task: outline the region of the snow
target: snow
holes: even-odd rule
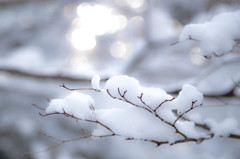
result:
[[[63,99],[56,99],[51,101],[45,113],[52,113],[56,112],[69,114],[80,119],[85,119],[97,121],[101,123],[93,131],[93,135],[100,136],[114,132],[114,134],[128,138],[153,140],[162,141],[168,141],[170,144],[177,140],[181,139],[181,135],[177,134],[175,128],[169,125],[166,121],[173,123],[178,118],[172,111],[176,110],[180,113],[184,113],[192,107],[192,102],[195,102],[196,106],[201,104],[204,96],[194,87],[188,84],[184,85],[177,98],[175,99],[161,88],[145,87],[141,86],[135,78],[124,75],[119,76],[115,76],[109,79],[106,83],[104,89],[99,92],[98,91],[99,97],[95,94],[94,96],[87,95],[74,91]],[[198,138],[206,136],[204,133],[195,131],[195,126],[193,122],[185,121],[177,121],[176,126],[189,137]],[[100,76],[93,76],[92,83],[93,88],[99,89],[99,84]],[[106,94],[111,100],[110,102],[105,102],[105,100],[100,101],[98,98],[105,98]],[[159,119],[154,112],[154,110],[158,110],[156,112],[160,117]],[[101,124],[106,125],[111,131],[107,129]],[[94,102],[96,98],[97,102],[95,107]],[[94,111],[89,107],[94,106]],[[106,106],[99,106],[102,104]]]
[[[107,125],[118,135],[131,138],[132,137],[138,139],[146,139],[164,141],[170,141],[170,142],[174,141],[179,138],[175,133],[174,129],[157,118],[145,110],[132,107],[133,108],[123,109],[111,109],[99,110],[95,111],[96,114],[96,118],[103,123]],[[99,130],[94,130],[94,135],[100,135],[101,130],[100,132]],[[100,126],[99,129],[101,129]]]
[[[179,114],[183,113],[191,108],[193,104],[194,107],[197,106],[201,105],[203,101],[203,94],[195,87],[191,85],[187,84],[186,84],[184,85],[183,85],[182,89],[177,97],[173,102],[173,109],[177,109]],[[194,101],[194,105],[193,103]]]
[[[99,91],[100,87],[99,84],[100,86],[100,76],[98,75],[94,75],[96,76],[93,76],[91,83],[92,81],[92,86],[94,89],[98,89]]]
[[[239,69],[240,67],[239,58],[235,57],[235,59],[234,61],[230,61],[227,63],[226,64],[220,63],[212,69],[213,70],[215,70],[211,73],[206,74],[204,78],[197,84],[197,88],[206,95],[210,95],[214,96],[219,95],[224,95],[232,91],[235,85],[234,86],[234,81],[238,81],[239,77]],[[210,67],[207,71],[211,71],[211,69]]]
[[[141,88],[137,79],[125,75],[121,75],[119,76],[115,76],[110,78],[106,83],[104,89],[109,91],[109,92],[113,97],[122,98],[121,96],[124,95],[125,98],[134,102],[137,102],[138,100],[137,96],[140,96],[141,94]]]
[[[72,93],[67,96],[63,99],[54,99],[50,102],[48,108],[47,106],[46,112],[47,114],[52,113],[58,112],[59,113],[63,113],[65,112],[78,118],[83,120],[87,119],[91,120],[94,116],[93,117],[93,112],[90,107],[92,105],[94,105],[94,100],[90,97],[92,96],[87,95],[74,91]]]
[[[74,120],[62,120],[58,117],[43,118],[37,114],[40,110],[28,106],[34,103],[43,106],[49,104],[45,98],[59,98],[70,92],[57,86],[63,82],[72,88],[91,87],[90,80],[94,74],[100,74],[102,79],[106,79],[121,72],[122,67],[128,69],[126,63],[133,63],[139,59],[140,63],[127,74],[132,75],[148,86],[165,88],[163,89],[174,92],[181,89],[183,83],[205,70],[209,70],[209,65],[216,65],[217,60],[225,59],[227,55],[207,60],[200,64],[191,63],[189,56],[187,43],[182,43],[176,47],[169,47],[170,43],[174,42],[176,37],[175,22],[184,24],[187,22],[196,23],[191,21],[202,14],[204,22],[220,11],[214,11],[221,3],[224,12],[239,9],[239,3],[235,0],[230,3],[206,0],[193,2],[198,4],[193,7],[191,0],[155,1],[142,12],[131,10],[128,5],[118,5],[124,1],[112,1],[118,10],[129,19],[128,24],[125,29],[110,35],[97,37],[98,46],[89,53],[73,50],[67,40],[68,34],[73,28],[72,23],[76,17],[76,7],[81,4],[54,0],[48,5],[43,1],[25,1],[9,3],[7,0],[3,0],[0,17],[1,21],[1,57],[1,68],[11,68],[31,74],[57,76],[66,76],[77,80],[72,81],[60,79],[41,79],[1,71],[1,120],[1,130],[0,153],[7,158],[18,158],[22,153],[43,150],[57,143],[46,137],[39,137],[38,130],[61,139],[71,139],[83,136]],[[98,140],[89,139],[67,144],[50,151],[34,155],[35,158],[68,158],[101,158],[109,159],[134,158],[146,159],[151,158],[172,158],[187,159],[191,158],[200,159],[238,159],[240,155],[239,148],[239,140],[217,137],[197,145],[193,143],[178,144],[173,146],[163,145],[155,149],[154,144],[142,141],[127,141],[120,137],[111,137]],[[224,95],[234,89],[231,81],[240,82],[236,75],[239,74],[239,65],[230,65],[227,70],[208,73],[205,81],[196,86],[205,95]],[[205,99],[204,104],[216,106],[212,107],[200,107],[186,114],[187,119],[192,113],[199,115],[199,118],[188,118],[197,122],[210,117],[218,124],[230,117],[240,121],[238,106],[229,106],[215,100],[209,104]],[[101,109],[108,109],[109,113],[106,117],[110,116],[112,111],[114,116],[118,111],[122,112],[130,110],[133,106],[125,102],[112,99],[108,94],[88,91],[79,91],[83,93],[88,93],[94,101],[97,113]],[[139,93],[144,93],[142,99],[153,109],[166,98],[171,96],[160,91],[159,94],[152,90],[143,90],[141,85]],[[130,46],[127,55],[122,59],[115,59],[109,54],[109,44],[116,40],[120,40]],[[164,103],[156,112],[166,120],[171,121],[177,117],[171,112],[173,101]],[[142,18],[141,24],[129,29],[130,20],[132,16]],[[239,98],[232,96],[223,97],[219,97],[229,103],[239,104]],[[80,122],[81,126],[91,130],[95,124],[90,124],[86,122]],[[183,131],[192,126],[191,123],[183,123],[179,119],[180,125],[183,124]],[[116,120],[125,117],[129,120],[122,120],[126,122],[135,120],[126,115],[121,117],[120,114]],[[214,32],[222,27],[218,27],[213,30],[207,30],[201,36]],[[84,58],[87,65],[83,64],[81,59],[76,59],[75,54],[79,55]],[[141,47],[136,46],[136,42],[141,39],[145,45]],[[121,125],[122,131],[130,135],[127,131],[128,125]],[[152,13],[148,14],[148,8],[156,13],[151,19]],[[76,60],[78,67],[73,66],[72,59]],[[142,104],[135,95],[133,101]],[[61,110],[64,97],[60,102],[59,112]],[[235,91],[240,96],[239,86]],[[43,145],[33,147],[33,143]],[[228,55],[240,55],[234,52]],[[139,138],[145,134],[138,133]],[[79,79],[89,80],[87,83]],[[220,66],[227,67],[223,62]],[[228,43],[223,36],[224,43]],[[221,68],[218,64],[215,69]],[[79,101],[77,106],[81,107]],[[31,120],[34,124],[27,122]],[[95,3],[102,3],[100,0]],[[139,113],[132,110],[132,113]],[[117,108],[121,110],[111,110]],[[146,130],[149,134],[151,130]],[[160,39],[161,44],[157,43]],[[89,70],[89,65],[91,69],[98,70]],[[104,121],[108,119],[104,117]],[[137,126],[142,130],[141,126]]]
[[[232,133],[238,132],[238,133],[240,132],[238,126],[238,121],[235,119],[230,117],[225,119],[222,122],[218,123],[215,121],[210,119],[209,118],[208,123],[211,127],[211,132],[212,132],[217,136],[223,136],[227,137],[228,136]]]
[[[109,79],[106,83],[104,89],[98,92],[100,98],[107,95],[112,101],[108,102],[102,101],[106,106],[100,107],[101,103],[96,94],[93,96],[88,95],[74,91],[63,99],[55,99],[51,101],[45,113],[53,113],[57,112],[62,113],[67,113],[81,119],[85,120],[85,119],[98,121],[105,125],[116,134],[127,138],[144,139],[162,141],[167,141],[171,143],[181,138],[180,134],[176,134],[175,129],[154,115],[154,110],[158,110],[155,112],[164,120],[172,123],[178,118],[173,114],[172,110],[176,108],[179,113],[184,112],[191,108],[193,100],[197,106],[202,103],[203,97],[201,93],[194,87],[188,84],[184,85],[182,90],[176,99],[173,99],[173,97],[160,88],[144,87],[139,84],[139,81],[134,78],[124,75],[119,76],[115,76]],[[195,126],[193,122],[177,121],[176,126],[183,132],[190,137],[200,138],[206,134],[199,133],[195,130]],[[112,132],[99,124],[93,132],[93,135],[98,136],[111,133]],[[93,88],[99,89],[99,84],[100,76],[93,76],[92,83]],[[89,107],[94,105],[95,98],[98,101],[94,111]],[[161,105],[161,107],[157,106]]]
[[[169,100],[173,98],[172,96],[166,93],[163,89],[159,88],[149,87],[150,88],[145,87],[141,87],[142,93],[143,93],[142,100],[153,109],[156,109],[158,105],[165,101],[166,99]]]
[[[189,36],[194,39],[195,39],[200,42],[201,54],[206,57],[210,58],[214,55],[221,55],[230,52],[233,48],[236,43],[235,40],[239,39],[240,37],[240,27],[239,29],[240,21],[240,11],[237,11],[233,12],[223,13],[216,16],[210,21],[204,23],[196,24],[189,24],[185,26],[180,36],[179,37],[179,41],[183,41],[189,39]]]
[[[176,123],[176,127],[188,137],[190,138],[194,138],[198,139],[204,137],[210,137],[205,133],[200,131],[195,128],[195,123],[191,121],[179,121]]]

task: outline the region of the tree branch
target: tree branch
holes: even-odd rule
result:
[[[145,110],[153,115],[157,118],[171,127],[175,129],[175,132],[183,137],[183,139],[176,140],[175,142],[171,143],[168,141],[163,141],[153,140],[145,138],[145,139],[131,137],[127,137],[120,134],[115,133],[110,127],[101,122],[97,120],[83,119],[77,117],[73,115],[68,113],[63,109],[62,108],[63,112],[56,112],[45,114],[38,113],[44,117],[52,115],[63,115],[67,117],[69,117],[75,120],[76,120],[77,124],[86,135],[86,136],[74,139],[66,140],[61,140],[57,138],[47,135],[44,133],[40,133],[43,135],[49,138],[59,142],[61,143],[59,143],[42,151],[37,152],[33,152],[36,153],[48,151],[60,146],[65,143],[76,141],[92,137],[97,137],[101,138],[105,137],[118,136],[123,137],[127,140],[137,140],[149,142],[156,144],[156,146],[159,146],[165,144],[173,145],[182,143],[191,142],[195,142],[196,144],[200,144],[203,140],[208,140],[214,137],[214,135],[211,131],[211,129],[208,125],[195,122],[194,122],[196,127],[201,128],[209,132],[209,137],[195,138],[191,138],[186,135],[177,128],[176,124],[180,119],[189,121],[191,121],[183,116],[188,113],[192,110],[198,107],[202,106],[202,104],[195,106],[195,104],[197,100],[192,101],[192,104],[189,109],[179,115],[175,110],[176,120],[172,123],[168,121],[167,121],[158,114],[157,111],[164,103],[169,102],[174,100],[176,98],[168,99],[167,99],[161,103],[160,103],[156,109],[153,109],[148,105],[146,103],[143,99],[143,93],[136,97],[141,101],[142,105],[138,105],[131,101],[126,98],[126,94],[128,93],[128,90],[121,91],[119,87],[118,86],[117,91],[120,97],[116,97],[111,94],[108,88],[106,91],[107,93],[112,99],[123,101],[137,108],[139,108]],[[111,134],[108,134],[100,136],[96,136],[90,133],[85,131],[85,129],[81,127],[79,122],[80,120],[92,123],[99,125],[108,130]],[[81,88],[73,89],[66,87],[64,84],[60,86],[70,91],[75,90],[89,90],[98,92],[102,92],[102,90],[95,89],[91,88]],[[240,135],[235,134],[231,134],[227,137],[229,138],[240,139]],[[45,109],[35,104],[32,105],[42,111],[45,110]],[[91,111],[95,110],[94,106],[90,106]],[[219,100],[222,102],[226,105],[226,102]],[[31,154],[33,153],[29,153],[27,154]]]
[[[50,74],[42,73],[38,73],[30,71],[22,70],[14,68],[0,67],[0,72],[4,72],[10,74],[17,75],[30,78],[47,79],[60,80],[69,81],[86,82],[91,82],[91,79],[86,77],[74,77],[71,75],[64,75],[64,73],[54,73]],[[106,81],[107,79],[106,77],[105,79],[101,79],[102,81]]]

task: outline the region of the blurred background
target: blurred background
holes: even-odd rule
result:
[[[160,87],[171,93],[175,93],[181,89],[183,83],[190,83],[195,85],[207,96],[222,96],[230,101],[239,102],[240,90],[235,83],[240,81],[240,59],[239,52],[208,60],[200,56],[200,49],[198,44],[190,41],[171,46],[171,44],[177,41],[183,27],[190,23],[199,23],[210,20],[214,16],[220,13],[239,10],[240,6],[240,0],[152,0],[80,0],[0,0],[0,143],[0,159],[14,159],[18,158],[31,159],[118,159],[126,158],[135,159],[155,158],[159,156],[166,158],[217,158],[221,155],[225,158],[239,158],[239,142],[220,140],[214,142],[226,146],[208,149],[214,143],[203,144],[199,146],[191,144],[183,144],[172,147],[166,146],[155,148],[152,144],[140,142],[125,141],[121,139],[91,139],[67,144],[53,150],[37,154],[22,156],[24,153],[42,150],[54,145],[55,142],[37,132],[42,131],[50,135],[65,139],[81,136],[81,131],[74,121],[61,117],[53,117],[43,118],[38,115],[38,110],[31,104],[37,104],[43,107],[48,106],[48,99],[61,98],[70,93],[58,86],[63,83],[71,87],[91,87],[91,77],[96,74],[102,76],[102,82],[114,75],[125,74],[137,78],[143,86]],[[232,110],[221,108],[222,112],[235,112],[236,117],[239,110],[235,106]],[[82,123],[88,128],[88,124]],[[202,110],[207,114],[207,110]]]

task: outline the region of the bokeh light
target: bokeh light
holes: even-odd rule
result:
[[[144,0],[127,0],[128,5],[131,7],[137,9],[135,8],[139,8],[143,6],[144,2]]]
[[[96,42],[95,35],[92,34],[89,30],[85,29],[78,28],[74,30],[71,33],[71,41],[74,48],[81,51],[87,51],[92,49],[96,46]]]
[[[126,56],[127,52],[127,46],[124,42],[120,41],[115,41],[117,42],[112,43],[110,47],[110,53],[113,57],[118,58],[122,58]]]
[[[135,17],[131,17],[129,20],[128,24],[134,28],[135,28],[138,27],[136,28],[143,27],[145,22],[143,18],[140,16],[133,16]]]
[[[103,5],[95,4],[83,3],[78,6],[77,5],[76,11],[78,18],[74,19],[73,24],[70,35],[70,40],[74,48],[81,51],[88,51],[93,49],[96,45],[96,36],[104,35],[104,34],[117,32],[115,31],[125,28],[127,24],[127,18],[121,14],[116,10],[112,8],[107,7]]]

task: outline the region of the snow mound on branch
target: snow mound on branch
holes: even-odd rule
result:
[[[160,88],[156,88],[150,87],[151,88],[142,87],[141,89],[143,94],[142,96],[142,100],[148,105],[152,108],[155,109],[160,105],[158,104],[160,104],[166,100],[169,100],[173,98],[171,95],[167,94],[164,90]]]
[[[140,85],[137,79],[123,75],[121,76],[116,76],[109,79],[106,83],[104,89],[98,92],[99,96],[95,94],[94,98],[96,102],[100,100],[96,99],[104,95],[111,99],[111,102],[102,101],[95,106],[91,96],[74,91],[63,99],[56,99],[51,101],[46,111],[47,114],[56,113],[66,113],[74,118],[75,117],[84,120],[90,120],[97,123],[101,123],[93,130],[93,135],[98,136],[105,135],[111,133],[131,139],[139,139],[153,141],[151,140],[162,141],[172,143],[183,138],[181,134],[175,132],[177,128],[186,134],[188,137],[199,138],[208,135],[195,130],[195,126],[193,122],[185,121],[180,121],[177,115],[172,112],[176,109],[178,113],[185,113],[190,110],[192,106],[200,105],[202,103],[203,97],[201,93],[194,87],[190,85],[184,85],[182,90],[176,99],[175,99],[160,88],[147,88]],[[99,77],[95,76],[92,81],[93,88],[99,88]],[[105,107],[99,107],[103,103]]]
[[[191,85],[187,84],[185,84],[179,94],[177,98],[173,101],[173,105],[172,107],[173,109],[177,109],[179,114],[183,113],[189,109],[190,109],[192,105],[197,106],[201,105],[203,101],[203,94],[195,87]]]
[[[140,87],[139,82],[137,79],[124,75],[120,75],[122,76],[116,76],[109,79],[106,83],[104,89],[108,91],[112,96],[117,98],[121,98],[121,94],[123,97],[123,94],[125,98],[134,102],[136,102],[137,98],[137,96],[140,96],[141,94],[141,85]]]
[[[239,134],[238,123],[238,121],[236,119],[232,118],[227,118],[220,123],[218,123],[212,120],[209,120],[208,123],[211,127],[211,132],[212,132],[217,136],[223,136],[227,137],[228,136],[232,133],[234,133],[238,131]]]
[[[235,12],[223,13],[217,16],[216,16],[210,21],[204,23],[198,24],[190,24],[185,26],[179,38],[179,42],[187,39],[191,39],[200,40],[201,54],[204,56],[209,58],[214,55],[221,55],[230,52],[233,48],[236,43],[236,41],[234,40],[240,39],[240,11]]]
[[[92,119],[93,117],[93,112],[90,107],[92,105],[94,105],[94,100],[90,97],[92,96],[87,95],[74,91],[63,99],[55,99],[50,102],[48,108],[47,106],[46,112],[47,114],[52,113],[58,112],[59,113],[64,113],[64,112],[68,113],[68,114],[83,120],[88,119]]]
[[[166,141],[173,142],[178,139],[182,139],[175,133],[174,129],[154,116],[148,112],[142,109],[141,109],[133,107],[132,108],[124,109],[109,109],[97,110],[95,111],[96,115],[96,118],[103,123],[107,125],[117,134],[121,134],[123,136],[128,138],[143,139],[153,140]],[[104,133],[106,133],[102,127],[98,127],[98,128],[94,130],[93,134],[96,135],[104,135]]]
[[[177,128],[182,132],[188,137],[190,138],[194,138],[198,139],[204,137],[206,137],[206,133],[198,131],[197,129],[196,131],[195,124],[195,123],[191,121],[178,121],[176,124]]]
[[[167,99],[168,100],[172,99],[173,97],[165,92],[163,89],[159,88],[155,88],[151,87],[147,88],[140,85],[138,80],[134,78],[124,75],[120,75],[122,76],[116,76],[111,78],[107,81],[104,89],[108,91],[113,97],[120,98],[125,98],[133,103],[141,105],[145,105],[141,102],[143,101],[147,105],[153,109],[154,109],[161,103]]]

